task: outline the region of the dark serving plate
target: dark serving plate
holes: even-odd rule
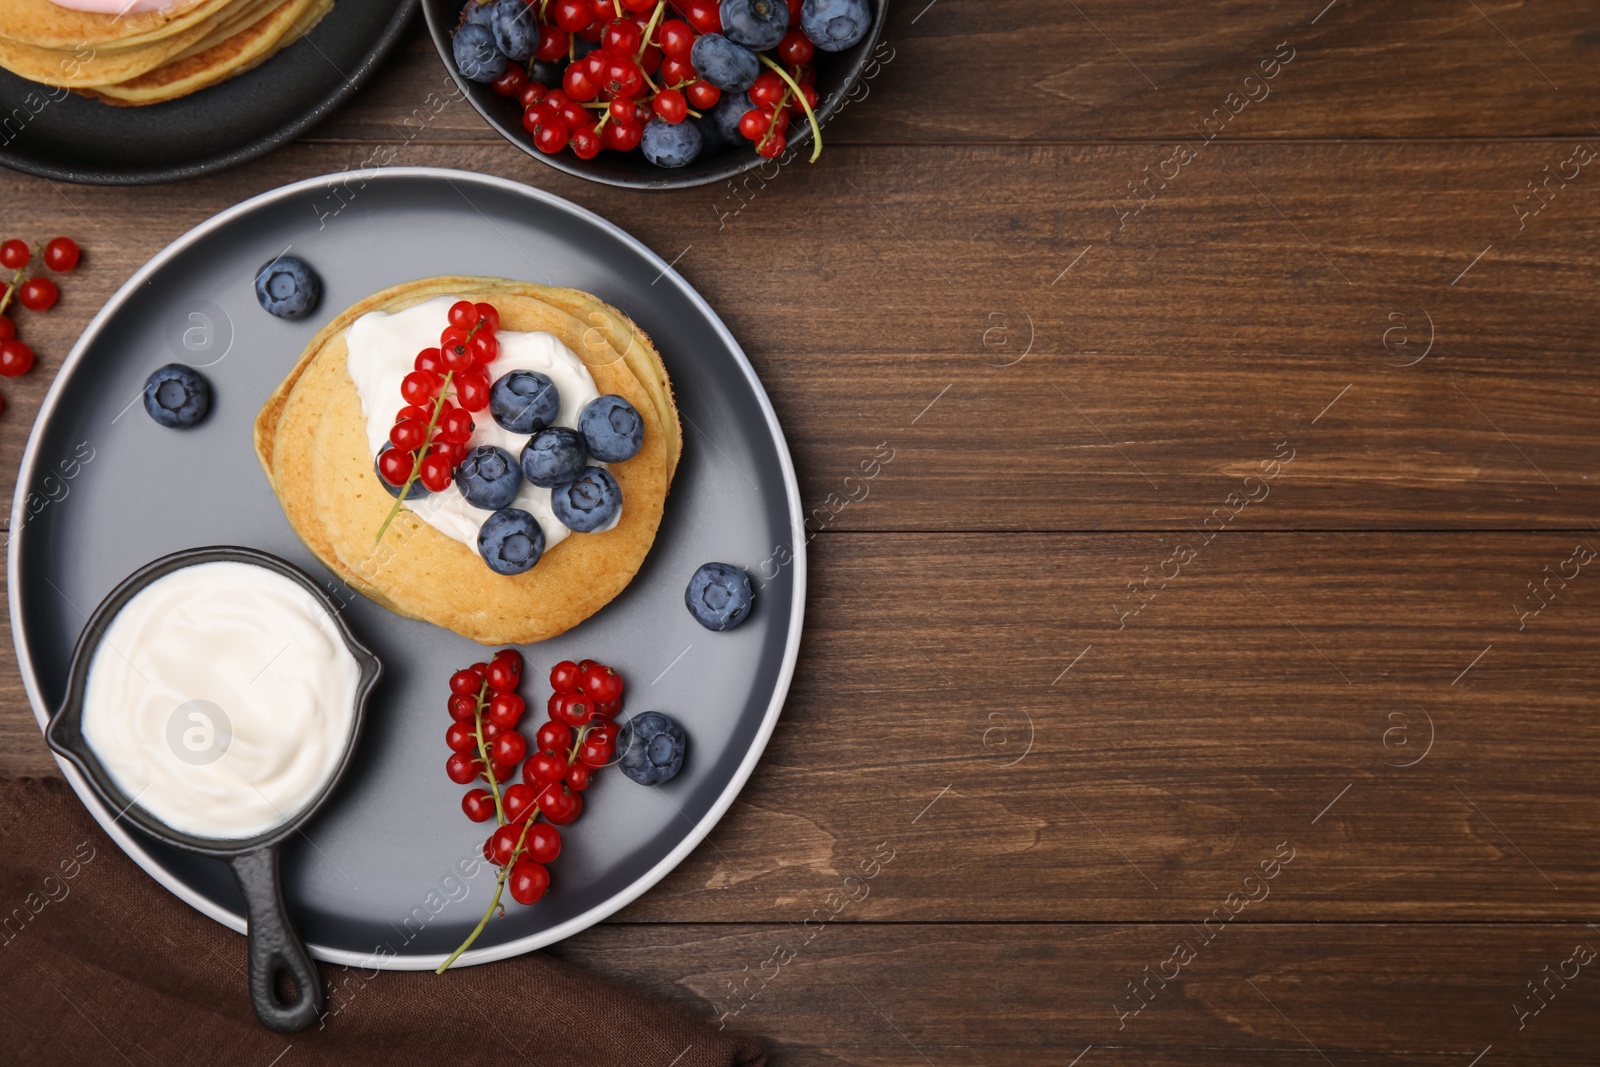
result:
[[[0,69],[0,96],[6,116],[23,116],[0,132],[0,165],[55,180],[102,185],[149,184],[187,179],[245,163],[296,137],[330,114],[367,80],[400,39],[415,9],[414,0],[338,0],[311,33],[252,70],[174,101],[139,107],[116,107],[72,93],[60,94]]]
[[[73,650],[93,606],[150,560],[201,545],[241,545],[277,555],[316,579],[338,602],[349,627],[385,666],[368,704],[362,735],[339,787],[282,850],[283,891],[289,915],[314,957],[344,964],[415,969],[436,967],[479,922],[495,886],[480,850],[489,828],[464,818],[459,787],[445,777],[448,676],[484,656],[485,648],[433,625],[396,616],[339,583],[296,538],[256,461],[251,434],[255,414],[323,323],[373,291],[414,278],[452,274],[512,277],[585,289],[625,311],[655,340],[668,366],[684,426],[684,449],[656,543],[629,588],[592,618],[559,638],[525,647],[526,734],[543,720],[549,667],[561,659],[601,658],[622,670],[628,686],[623,716],[658,709],[679,718],[691,738],[684,771],[663,787],[645,788],[608,769],[586,793],[582,817],[565,829],[549,895],[532,908],[509,903],[460,963],[501,959],[566,937],[614,912],[664,876],[712,829],[750,774],[777,721],[798,654],[805,587],[804,530],[791,459],[768,398],[735,340],[710,308],[660,257],[611,224],[554,196],[506,180],[456,171],[391,167],[315,178],[269,192],[222,213],[177,240],[134,275],[89,325],[52,385],[24,453],[12,518],[9,558],[11,621],[24,683],[41,727],[68,694]],[[98,822],[152,877],[210,917],[242,931],[243,902],[226,862],[161,842],[104,804],[76,767],[62,769]],[[759,583],[755,610],[739,629],[711,634],[692,621],[682,602],[690,574],[711,559],[743,565]],[[164,430],[146,416],[139,399],[148,372],[175,359],[200,367],[214,387],[213,407],[203,423],[184,431]],[[291,248],[320,270],[325,288],[317,311],[296,323],[269,317],[255,302],[252,279],[259,265]]]
[[[489,85],[462,78],[456,69],[451,50],[451,32],[457,24],[466,0],[422,0],[423,11],[431,37],[447,70],[475,109],[505,138],[541,162],[578,177],[620,187],[647,189],[672,189],[705,185],[728,179],[764,164],[776,164],[757,155],[752,146],[740,146],[707,153],[685,167],[665,170],[650,163],[637,150],[624,153],[605,150],[591,160],[583,160],[567,149],[553,155],[539,151],[521,123],[522,110],[515,101],[498,96]],[[818,121],[823,128],[845,103],[870,66],[887,17],[888,0],[872,0],[875,21],[865,37],[852,48],[829,54],[818,51]],[[798,158],[809,158],[812,137],[808,123],[801,121],[793,129],[788,151]]]

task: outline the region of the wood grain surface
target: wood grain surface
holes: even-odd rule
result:
[[[1600,170],[1600,12],[1578,0],[1137,4],[914,0],[896,5],[869,92],[830,126],[823,161],[703,189],[648,196],[573,181],[507,146],[458,95],[420,31],[355,101],[300,142],[239,170],[170,188],[86,188],[0,173],[3,235],[71,233],[87,250],[56,311],[25,323],[40,365],[6,386],[0,438],[6,493],[39,400],[79,329],[140,264],[188,228],[241,199],[302,177],[371,165],[453,166],[529,181],[609,217],[674,262],[739,335],[771,394],[794,451],[813,538],[807,626],[792,697],[757,775],[703,847],[641,901],[554,951],[770,1040],[775,1064],[1407,1064],[1468,1066],[1595,1063],[1600,916],[1599,641],[1600,373],[1596,368]],[[55,774],[9,657],[0,666],[0,774]]]

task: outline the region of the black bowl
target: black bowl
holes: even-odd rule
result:
[[[513,100],[497,95],[490,85],[463,78],[455,68],[450,38],[466,0],[422,0],[422,7],[431,37],[446,67],[471,104],[502,136],[541,162],[578,177],[615,186],[644,189],[674,189],[705,185],[729,179],[770,161],[757,155],[753,146],[736,146],[705,154],[683,168],[666,169],[650,164],[638,150],[623,153],[605,150],[591,160],[583,160],[567,149],[553,155],[539,151],[521,124],[521,107]],[[815,113],[823,126],[846,102],[870,65],[887,16],[888,0],[871,0],[875,19],[866,36],[853,47],[837,53],[817,52],[819,103]],[[802,153],[809,158],[811,134],[808,122],[797,123],[783,159]]]

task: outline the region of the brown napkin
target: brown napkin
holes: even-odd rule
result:
[[[171,1065],[231,1063],[295,1067],[311,1064],[381,1063],[386,1067],[451,1063],[687,1067],[762,1066],[766,1053],[754,1039],[717,1031],[674,1006],[539,954],[447,973],[375,972],[321,965],[324,976],[344,982],[339,1012],[301,1034],[280,1037],[256,1021],[246,987],[246,941],[173,897],[120,852],[60,779],[0,779],[0,1056],[6,1063]]]

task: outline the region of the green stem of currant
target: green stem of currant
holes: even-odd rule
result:
[[[432,435],[437,426],[453,380],[454,371],[447,371],[442,384],[439,395],[435,400],[425,434],[424,444],[419,450],[411,472],[396,498],[394,503],[375,537],[375,543],[380,542],[393,520],[401,509],[410,490],[419,476],[422,463],[430,451]]]
[[[809,161],[813,163],[819,158],[822,150],[822,136],[819,123],[811,106],[800,86],[790,74],[764,54],[757,53],[757,57],[767,66],[779,75],[787,84],[801,104],[812,130],[814,141],[813,150]]]
[[[0,299],[0,316],[5,313],[17,291],[18,286],[23,277],[25,267],[16,270],[11,281],[7,286],[4,295]]]
[[[490,785],[496,808],[497,825],[505,825],[506,819],[500,790],[487,749],[487,743],[483,736],[483,713],[488,701],[488,684],[486,680],[480,688],[475,711],[475,734],[479,754],[485,769],[485,775]]]
[[[658,0],[655,8],[643,34],[641,46],[635,58],[636,63],[641,61],[651,42],[651,37],[657,26],[666,6],[665,0]]]

